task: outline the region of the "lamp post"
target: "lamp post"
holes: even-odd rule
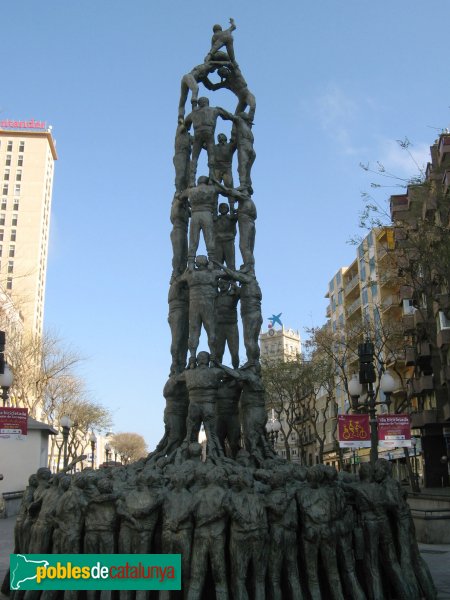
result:
[[[273,448],[275,447],[275,444],[278,438],[279,431],[281,430],[281,423],[276,419],[272,416],[272,419],[267,422],[266,427],[266,431],[268,435],[270,441]]]
[[[106,460],[107,464],[109,462],[109,458],[111,449],[111,447],[108,443],[106,444],[105,445]]]
[[[4,363],[3,373],[0,374],[0,387],[2,388],[2,392],[3,406],[7,406],[9,395],[9,390],[13,382],[13,375],[12,371],[7,363]]]
[[[358,345],[359,365],[359,377],[355,374],[349,382],[348,387],[352,402],[352,411],[358,413],[360,409],[369,414],[370,430],[371,436],[370,459],[372,466],[378,458],[378,435],[376,413],[376,405],[386,404],[389,413],[391,402],[391,395],[395,388],[395,381],[391,374],[387,371],[383,373],[380,379],[380,388],[385,395],[385,401],[376,401],[376,396],[373,383],[374,384],[376,380],[376,374],[373,362],[374,360],[374,345],[368,338],[365,342]],[[363,403],[358,402],[359,398],[362,394],[364,385],[367,390],[367,396]]]
[[[416,437],[412,437],[411,439],[411,443],[413,447],[414,457],[414,472],[415,486],[414,486],[417,490],[419,489],[418,480],[417,458],[417,451],[416,447],[417,445],[417,441],[418,441]]]
[[[62,429],[63,443],[63,468],[65,469],[68,464],[68,441],[70,429],[72,423],[71,419],[67,416],[63,416],[60,420],[60,424]]]
[[[95,432],[92,432],[89,439],[90,439],[91,449],[91,464],[93,470],[94,468],[94,461],[95,451],[97,439],[94,433]]]

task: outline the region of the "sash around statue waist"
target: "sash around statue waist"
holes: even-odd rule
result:
[[[215,404],[216,403],[216,399],[217,387],[210,387],[205,389],[193,388],[192,389],[188,387],[189,395],[189,400],[192,404],[193,401],[196,402]]]

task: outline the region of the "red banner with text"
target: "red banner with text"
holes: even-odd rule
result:
[[[28,410],[25,408],[1,407],[0,410],[0,437],[5,438],[14,437],[18,435],[27,436]]]
[[[365,414],[359,414],[355,415],[338,415],[338,433],[339,447],[357,448],[370,447],[370,432],[369,415]]]
[[[405,447],[411,447],[411,439],[410,416],[407,414],[395,414],[393,415],[381,415],[377,417],[378,427],[379,446],[384,448]]]

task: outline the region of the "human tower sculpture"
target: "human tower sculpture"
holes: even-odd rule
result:
[[[257,104],[236,61],[232,33],[236,25],[231,18],[228,30],[215,24],[211,47],[203,62],[182,78],[175,142],[175,191],[170,212],[173,255],[168,299],[172,362],[163,393],[166,402],[163,439],[147,457],[126,466],[51,475],[50,469],[42,468],[29,479],[15,527],[15,553],[180,553],[182,557],[182,593],[160,591],[159,599],[216,600],[331,600],[434,600],[437,595],[430,575],[418,549],[410,511],[400,484],[392,478],[390,463],[382,459],[361,465],[358,477],[321,464],[306,468],[277,457],[265,436],[266,413],[258,340],[261,323],[261,291],[256,277],[254,252],[256,209],[253,199],[251,171],[255,157],[252,128]],[[99,600],[107,596],[115,600],[146,600],[156,593],[129,590],[117,592],[43,592],[55,598]],[[239,99],[234,114],[220,107],[211,107],[207,98],[198,94],[200,84],[209,90],[228,89]],[[237,307],[239,302],[246,359],[240,367]],[[218,117],[232,123],[230,140],[216,129]],[[204,150],[207,156],[207,172],[196,179],[198,160]],[[207,334],[208,350],[197,352],[202,326]],[[238,231],[242,265],[236,269],[235,239]],[[202,424],[206,434],[206,456],[197,440]],[[231,367],[222,364],[226,344],[231,358]],[[233,162],[236,153],[239,185],[234,184]],[[38,600],[40,592],[25,592],[25,600]],[[208,255],[197,254],[201,235]],[[16,590],[11,593],[14,600],[22,600],[24,593]],[[209,76],[216,71],[221,81],[212,83]],[[9,574],[1,590],[9,593]],[[188,99],[193,109],[185,116]],[[219,194],[228,200],[219,204]]]

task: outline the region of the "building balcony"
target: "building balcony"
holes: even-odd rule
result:
[[[437,333],[437,337],[436,341],[438,348],[442,348],[450,345],[450,329],[442,329]]]
[[[391,196],[390,201],[390,209],[392,221],[393,219],[401,217],[401,213],[405,212],[409,210],[409,197],[405,194],[403,195],[395,195]]]
[[[345,296],[349,295],[359,284],[359,275],[357,274],[351,278],[349,282],[345,285],[344,292],[345,290]]]
[[[422,216],[423,220],[432,219],[434,214],[438,207],[437,197],[433,194],[429,194],[425,200],[423,204],[422,212]]]
[[[433,302],[433,312],[434,316],[436,316],[440,310],[446,312],[450,310],[450,294],[440,294],[435,297],[435,298]]]
[[[406,230],[402,227],[395,227],[394,230],[394,239],[396,244],[407,239],[407,234]]]
[[[407,346],[405,349],[405,360],[406,366],[414,366],[415,364],[416,356],[416,352],[415,348],[411,346]]]
[[[434,390],[434,383],[433,376],[431,375],[421,375],[421,376],[418,381],[418,386],[419,394],[425,394]]]
[[[440,166],[448,160],[450,159],[450,135],[441,135],[439,140],[438,149],[438,158]]]
[[[413,315],[414,325],[415,328],[422,325],[426,322],[425,313],[425,309],[416,309]]]
[[[399,280],[398,279],[398,274],[394,270],[390,269],[380,273],[379,278],[379,283],[380,287],[394,286],[398,285]]]
[[[440,380],[442,385],[448,385],[450,382],[450,365],[443,365],[440,371]]]
[[[391,295],[383,299],[381,303],[381,308],[382,312],[385,312],[392,308],[396,308],[399,309],[400,300],[398,295],[396,294],[391,294]]]
[[[434,180],[438,181],[441,177],[441,173],[434,170],[433,167],[432,163],[428,162],[427,165],[425,173],[426,179],[427,181]]]
[[[329,319],[331,318],[332,311],[331,309],[331,305],[328,305],[326,308],[326,318]]]
[[[450,169],[447,169],[444,174],[442,182],[443,186],[443,192],[445,196],[449,191],[450,189]]]
[[[428,409],[430,410],[425,410],[411,415],[411,429],[424,427],[426,425],[438,422],[437,421],[437,409]]]
[[[449,421],[450,419],[450,402],[446,402],[442,407],[442,412],[443,420],[445,421]]]
[[[403,327],[406,333],[407,332],[415,330],[414,314],[405,314],[407,315],[403,315],[402,319]]]
[[[353,315],[356,311],[361,309],[361,298],[358,297],[347,309],[346,312],[347,319],[348,318]]]
[[[406,285],[402,285],[401,287],[400,285],[399,295],[401,300],[410,299],[414,298],[413,297],[413,290],[412,286]]]

